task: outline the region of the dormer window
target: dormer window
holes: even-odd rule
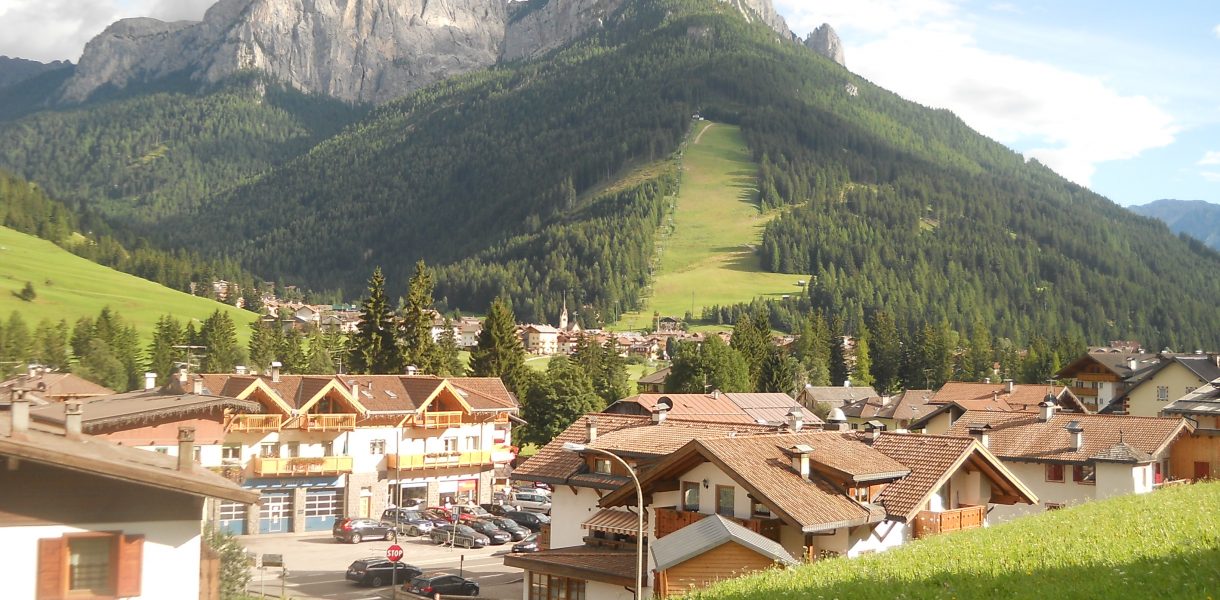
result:
[[[681,482],[681,488],[682,506],[683,510],[695,512],[699,511],[699,490],[700,484],[697,482]]]
[[[751,514],[753,517],[764,518],[771,518],[772,514],[769,508],[755,500],[751,498]]]
[[[611,462],[609,459],[600,459],[594,459],[594,472],[599,473],[608,474],[612,473]]]
[[[857,502],[866,503],[871,501],[870,492],[870,488],[866,485],[861,487],[855,487],[851,488],[852,496]]]

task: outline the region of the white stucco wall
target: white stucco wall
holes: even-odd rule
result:
[[[3,591],[0,595],[7,600],[31,600],[35,598],[38,556],[38,540],[44,538],[58,538],[65,534],[92,531],[120,531],[128,535],[142,534],[146,536],[143,544],[141,598],[152,600],[184,598],[190,599],[199,597],[200,541],[200,521],[173,521],[87,524],[75,526],[57,525],[15,527],[0,527],[0,564],[5,574]]]
[[[1116,463],[1098,463],[1096,470],[1096,498],[1101,499],[1124,494],[1152,492],[1153,471],[1151,463],[1137,466],[1128,464]]]
[[[906,524],[889,520],[873,525],[856,527],[848,529],[847,540],[848,546],[847,555],[851,557],[883,551],[899,546],[909,540]]]
[[[631,591],[621,586],[592,581],[586,582],[586,600],[632,600],[634,597]],[[651,588],[646,586],[641,598],[652,598],[652,593]]]
[[[1045,503],[1057,503],[1065,506],[1077,504],[1094,499],[1097,493],[1097,485],[1082,485],[1072,481],[1072,470],[1070,465],[1064,465],[1064,482],[1047,482],[1045,476],[1045,465],[1041,463],[1031,463],[1008,461],[1001,462],[1038,497],[1039,505],[995,505],[988,517],[988,523],[1001,523],[1023,515],[1033,514],[1045,511]]]
[[[559,548],[582,545],[586,530],[580,526],[600,510],[597,506],[598,496],[592,489],[576,487],[577,493],[573,494],[569,486],[555,486],[552,494],[551,525],[551,548]]]

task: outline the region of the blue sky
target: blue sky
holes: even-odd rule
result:
[[[1122,204],[1138,204],[1161,198],[1201,199],[1220,203],[1220,2],[1184,1],[1173,2],[1068,0],[1055,1],[884,0],[772,0],[794,30],[801,35],[828,21],[843,39],[849,69],[920,104],[951,109],[974,128]],[[0,54],[44,60],[77,59],[85,42],[111,22],[125,16],[152,16],[168,20],[200,17],[213,0],[0,0]]]

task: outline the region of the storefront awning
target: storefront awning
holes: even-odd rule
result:
[[[241,486],[248,489],[281,489],[304,488],[324,488],[343,487],[342,478],[266,478],[248,479]]]
[[[614,534],[633,535],[638,534],[638,518],[635,513],[612,509],[603,509],[582,524],[581,527],[593,531],[601,531]],[[647,516],[645,513],[644,517],[645,529],[647,526]]]

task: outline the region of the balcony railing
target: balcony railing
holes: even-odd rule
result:
[[[1073,394],[1079,397],[1087,396],[1088,397],[1098,397],[1098,388],[1078,386],[1073,386],[1069,388]]]
[[[351,431],[355,429],[356,419],[357,415],[353,414],[305,414],[302,423],[302,428],[308,431]]]
[[[684,527],[711,515],[698,512],[679,510],[674,507],[660,507],[654,509],[656,516],[656,538],[659,539]],[[776,519],[739,519],[731,517],[725,517],[730,520],[773,541],[779,541],[780,531],[780,522]]]
[[[285,458],[260,457],[254,458],[253,472],[255,476],[308,476],[337,475],[351,472],[353,468],[353,457],[347,456],[306,457]]]
[[[236,414],[231,416],[225,431],[236,433],[261,433],[279,431],[283,425],[283,416],[278,414]]]
[[[461,411],[434,411],[414,415],[408,420],[408,424],[415,427],[421,427],[427,429],[431,429],[457,427],[462,425],[462,418],[464,413]]]
[[[476,451],[465,452],[455,451],[453,452],[438,452],[417,454],[397,455],[393,454],[387,455],[387,468],[392,469],[406,470],[457,467],[477,467],[488,466],[492,464],[492,452]]]
[[[914,535],[916,539],[935,534],[982,527],[986,516],[986,506],[970,506],[941,512],[923,511],[918,514],[915,521]]]

